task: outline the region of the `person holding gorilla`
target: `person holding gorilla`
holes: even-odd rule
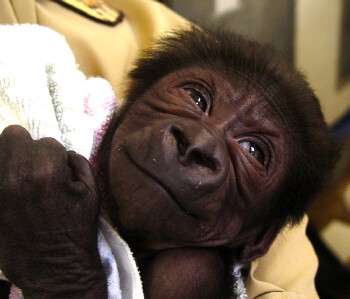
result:
[[[27,199],[32,205],[27,206],[29,218],[33,217],[33,227],[26,229],[27,224],[18,222],[18,218],[4,217],[2,221],[9,227],[17,226],[18,241],[30,243],[31,252],[40,252],[40,258],[12,251],[0,254],[0,264],[6,275],[30,297],[39,290],[47,292],[40,295],[50,298],[55,296],[97,298],[106,298],[105,276],[98,257],[96,236],[99,192],[111,223],[116,226],[133,251],[140,270],[146,297],[153,298],[206,298],[224,298],[232,295],[230,270],[234,263],[248,263],[266,253],[277,234],[286,224],[295,224],[301,221],[308,201],[319,188],[333,160],[323,158],[336,156],[316,99],[302,77],[265,49],[234,36],[192,28],[164,40],[145,58],[140,60],[131,74],[131,89],[127,92],[126,102],[112,121],[101,145],[95,167],[97,188],[87,162],[75,153],[68,152],[54,140],[33,141],[26,131],[18,127],[9,127],[1,135],[3,169],[22,169],[24,174],[34,179],[33,184],[26,186],[22,180],[13,180],[9,172],[4,174],[6,183],[2,191],[3,202]],[[63,235],[48,236],[45,229],[54,230],[62,226]],[[18,256],[22,257],[23,273],[14,268]],[[1,235],[8,244],[15,233]],[[48,218],[41,219],[42,204]],[[74,218],[74,224],[64,221],[66,214],[68,219]],[[18,186],[23,186],[23,194],[17,194]],[[180,287],[190,280],[188,289]],[[50,173],[43,170],[48,162]],[[35,237],[37,242],[30,242],[29,237]]]

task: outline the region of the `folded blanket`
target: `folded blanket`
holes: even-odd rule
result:
[[[0,29],[0,37],[3,42],[0,49],[0,133],[7,125],[18,124],[26,128],[31,134],[33,139],[45,137],[53,137],[59,141],[69,150],[74,150],[94,162],[97,149],[107,128],[117,103],[110,85],[107,81],[99,78],[93,78],[87,79],[77,68],[74,57],[64,38],[52,30],[36,25],[2,25]],[[108,298],[113,299],[129,298],[142,299],[143,294],[140,276],[130,248],[107,222],[101,219],[98,240],[98,245],[102,263],[106,271],[108,287]],[[232,274],[235,278],[235,288],[240,299],[247,298],[239,267],[232,267]],[[11,292],[11,299],[20,298],[20,292],[14,288]],[[5,279],[0,270],[0,278]]]

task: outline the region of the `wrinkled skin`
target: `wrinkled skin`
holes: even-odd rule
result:
[[[74,152],[67,152],[63,146],[52,138],[44,138],[35,142],[26,130],[19,126],[10,126],[5,129],[0,136],[0,228],[0,266],[7,278],[22,289],[26,298],[102,298],[106,296],[105,279],[97,248],[97,221],[99,210],[99,198],[91,168],[87,160]]]
[[[111,194],[118,207],[118,215],[110,215],[131,245],[143,249],[159,249],[189,246],[209,247],[214,246],[226,246],[237,249],[264,232],[255,226],[260,219],[254,215],[263,215],[269,208],[269,199],[279,187],[288,163],[287,137],[284,133],[284,124],[279,115],[273,116],[272,108],[262,94],[255,90],[245,91],[222,77],[219,73],[196,68],[191,68],[172,73],[163,78],[148,90],[133,104],[113,137],[109,164]],[[206,107],[196,104],[199,95],[206,103]],[[248,152],[250,147],[257,152],[256,156]]]

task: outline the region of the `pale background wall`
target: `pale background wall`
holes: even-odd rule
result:
[[[342,27],[342,9],[344,4],[342,0],[298,0],[296,3],[295,26],[296,24],[295,37],[295,62],[297,66],[305,72],[311,84],[321,101],[327,120],[332,122],[338,118],[346,109],[350,107],[350,81],[343,78],[343,84],[340,84],[341,47]]]

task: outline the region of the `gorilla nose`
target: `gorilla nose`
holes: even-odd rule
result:
[[[163,136],[163,155],[168,157],[164,160],[173,161],[178,165],[172,168],[173,174],[177,174],[178,179],[185,185],[190,186],[195,186],[202,185],[202,188],[206,189],[205,186],[209,188],[214,188],[221,184],[225,180],[229,170],[229,156],[224,142],[221,136],[216,132],[199,122],[192,120],[185,120],[169,124],[163,129],[167,132]]]
[[[170,131],[176,141],[177,148],[178,154],[178,160],[182,165],[192,167],[202,167],[214,172],[220,167],[220,155],[217,151],[217,142],[209,132],[209,131],[204,128],[199,129],[194,126],[190,126],[189,128],[184,128],[181,126],[171,126]]]
[[[217,132],[197,121],[186,119],[171,120],[161,121],[156,125],[146,127],[128,137],[127,146],[127,150],[130,157],[136,165],[165,186],[174,194],[176,193],[179,197],[183,195],[187,197],[192,193],[195,188],[197,192],[192,196],[216,192],[226,181],[228,177],[230,169],[230,159],[223,137]]]
[[[230,159],[223,136],[208,126],[198,121],[186,119],[168,119],[146,127],[128,136],[126,144],[126,151],[130,160],[147,176],[173,198],[175,202],[185,210],[188,214],[208,220],[217,217],[217,213],[221,208],[225,189],[230,182]]]

